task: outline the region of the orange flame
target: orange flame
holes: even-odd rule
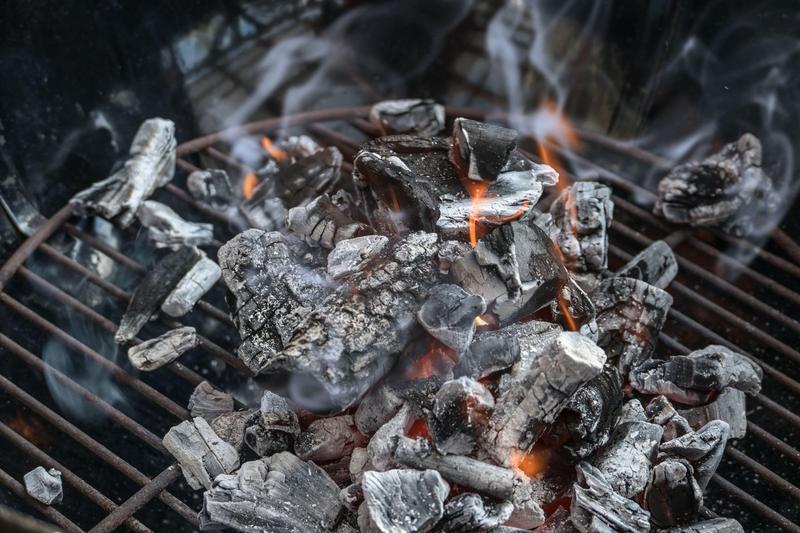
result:
[[[552,454],[552,449],[547,449],[537,450],[535,449],[528,453],[524,453],[517,450],[511,450],[510,464],[515,468],[522,471],[528,477],[533,477],[545,470]]]
[[[256,188],[259,183],[259,179],[254,172],[248,172],[245,176],[242,183],[242,191],[244,198],[248,199],[251,198]]]
[[[288,156],[287,152],[280,148],[274,145],[270,138],[268,136],[264,135],[261,140],[261,144],[264,150],[269,153],[270,156],[277,161],[282,161],[287,160]]]
[[[552,150],[547,148],[546,144],[551,143],[571,149],[576,149],[581,145],[577,131],[566,116],[559,110],[557,105],[554,101],[546,99],[539,106],[538,112],[548,122],[547,131],[538,144],[538,154],[542,161],[558,172],[560,178],[556,186],[559,191],[570,185],[570,180],[564,166]]]
[[[407,370],[406,375],[408,379],[423,379],[440,374],[442,370],[451,368],[457,364],[458,360],[455,351],[451,349],[434,339],[432,339],[426,352]]]
[[[570,331],[578,331],[577,324],[569,309],[569,305],[563,295],[563,290],[559,290],[557,296],[557,301],[561,312],[566,322],[567,328]],[[552,241],[554,249],[561,263],[563,264],[564,260],[563,254],[559,247],[557,242],[553,239]]]

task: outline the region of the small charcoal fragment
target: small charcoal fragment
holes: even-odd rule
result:
[[[355,426],[352,415],[343,415],[319,419],[311,423],[305,431],[299,434],[295,440],[294,446],[295,454],[303,460],[310,460],[316,463],[336,460],[351,454],[354,448],[365,444],[366,440],[364,436],[360,434]]]
[[[371,390],[362,400],[354,413],[354,420],[357,427],[362,434],[369,436],[373,435],[376,431],[393,417],[400,409],[403,405],[404,399],[399,396],[393,388],[384,381]]]
[[[373,229],[365,224],[353,220],[334,205],[329,196],[325,194],[304,205],[291,208],[288,213],[287,222],[287,228],[305,240],[309,245],[332,249],[341,241],[374,233]]]
[[[213,224],[189,222],[185,220],[167,205],[147,199],[137,210],[137,216],[141,224],[148,229],[149,238],[154,242],[157,248],[167,248],[176,249],[182,246],[204,246],[210,244],[213,240]]]
[[[194,248],[184,247],[171,253],[158,262],[154,268],[148,272],[135,290],[126,309],[114,338],[118,344],[124,344],[132,340],[157,311],[166,298],[200,258],[199,254]]]
[[[737,439],[744,437],[747,429],[746,412],[746,403],[745,394],[737,389],[729,387],[724,389],[714,401],[708,404],[683,410],[679,410],[679,414],[687,420],[691,427],[697,430],[713,420],[722,420],[728,423],[730,427],[730,438]]]
[[[650,422],[660,425],[664,428],[664,432],[662,436],[662,442],[666,442],[678,437],[686,434],[692,431],[688,422],[684,417],[680,415],[668,399],[664,396],[657,396],[648,403],[646,410],[646,414]]]
[[[392,470],[385,472],[365,472],[362,484],[366,506],[372,522],[382,533],[422,533],[430,531],[442,517],[444,508],[444,501],[449,493],[450,487],[435,470]]]
[[[486,308],[485,302],[481,296],[468,293],[457,285],[443,284],[432,288],[426,301],[421,307],[417,314],[417,319],[429,334],[457,353],[461,353],[467,349],[472,341],[475,330],[475,318],[485,312]]]
[[[678,271],[678,264],[672,249],[666,242],[659,240],[652,243],[642,251],[631,259],[627,264],[617,271],[616,276],[638,279],[661,289],[665,289],[675,277]]]
[[[695,432],[691,432],[663,443],[659,449],[662,454],[674,457],[680,457],[690,462],[694,468],[694,476],[700,488],[704,490],[717,468],[722,458],[730,432],[730,428],[726,421],[715,420],[710,422]]]
[[[470,454],[476,447],[479,437],[487,428],[494,406],[494,399],[489,391],[480,383],[468,378],[463,377],[443,383],[436,395],[433,409],[428,419],[428,423],[433,441],[438,452],[445,454]]]
[[[128,358],[134,367],[143,371],[152,371],[172,362],[178,358],[184,353],[200,345],[200,340],[194,327],[184,327],[171,330],[154,339],[150,339],[128,349]]]
[[[608,248],[608,234],[613,215],[613,203],[611,199],[611,188],[596,182],[580,181],[563,190],[550,207],[550,213],[553,217],[554,227],[551,234],[563,257],[564,263],[570,271],[583,272],[598,272],[607,268]]]
[[[410,403],[405,403],[395,415],[378,429],[372,437],[366,447],[371,467],[375,470],[380,471],[385,471],[395,466],[394,454],[397,444],[397,438],[406,434],[415,418],[413,410]]]
[[[714,518],[682,527],[678,527],[661,530],[661,533],[744,533],[744,530],[740,523],[734,519],[726,518]]]
[[[572,524],[570,513],[565,507],[558,507],[556,511],[551,514],[547,519],[545,523],[536,530],[536,533],[574,533],[575,529]],[[489,533],[502,533],[499,531],[493,530]]]
[[[361,271],[374,259],[379,256],[381,252],[389,243],[389,239],[382,235],[367,235],[339,241],[327,257],[327,272],[334,279],[346,278]]]
[[[686,461],[682,459],[668,459],[654,466],[644,495],[644,503],[651,515],[651,521],[658,527],[668,527],[692,523],[697,517],[703,502],[702,490],[694,478],[693,467]]]
[[[286,399],[270,391],[264,391],[260,406],[260,422],[247,427],[244,437],[245,442],[258,456],[266,456],[291,449],[295,438],[300,432],[300,424],[296,413],[289,405]]]
[[[255,423],[260,416],[259,410],[255,409],[236,411],[221,414],[211,421],[210,425],[216,434],[226,442],[233,446],[237,453],[241,453],[244,444],[245,432],[247,428]]]
[[[195,200],[202,203],[210,206],[217,210],[224,210],[229,207],[234,203],[234,193],[227,173],[223,170],[213,169],[207,170],[199,170],[191,172],[187,179],[187,188]]]
[[[615,492],[612,486],[608,483],[600,470],[584,462],[576,467],[578,479],[574,486],[574,494],[571,505],[571,521],[575,528],[582,533],[588,533],[618,531],[632,533],[648,533],[650,529],[650,515],[633,501]]]
[[[189,486],[196,490],[202,487],[210,488],[213,480],[219,475],[233,472],[239,465],[239,457],[234,447],[220,438],[203,418],[197,417],[189,421],[185,421],[171,428],[164,437],[162,441],[164,446],[177,460]]]
[[[27,494],[44,505],[49,505],[61,503],[63,496],[63,490],[61,476],[61,472],[54,468],[46,470],[41,466],[39,466],[24,475],[24,483]]]
[[[347,486],[340,491],[339,495],[339,499],[343,506],[352,511],[356,511],[363,502],[363,490],[360,482],[358,482]]]
[[[509,519],[514,509],[514,505],[509,502],[492,502],[474,493],[464,493],[448,501],[444,508],[444,514],[437,527],[442,533],[469,533],[499,526]]]
[[[494,181],[507,164],[511,153],[515,149],[518,133],[514,130],[495,125],[458,117],[454,122],[453,131],[453,139],[449,157],[464,178],[475,181]]]
[[[441,243],[437,257],[439,264],[439,269],[442,274],[447,274],[450,270],[452,264],[465,255],[469,253],[472,249],[469,244],[462,241],[448,240]]]
[[[426,137],[437,135],[445,126],[445,110],[443,106],[429,99],[401,99],[397,100],[386,100],[373,105],[369,114],[369,119],[373,126],[379,129],[382,135],[405,134],[415,134]]]
[[[189,399],[188,406],[192,417],[201,417],[213,425],[212,421],[221,415],[233,411],[234,407],[234,401],[231,395],[217,389],[207,381],[202,381],[195,389]]]
[[[203,255],[183,277],[169,294],[161,305],[161,311],[173,317],[180,317],[188,313],[200,299],[214,286],[221,276],[221,269],[214,261]]]

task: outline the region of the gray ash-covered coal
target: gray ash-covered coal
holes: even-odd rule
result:
[[[196,223],[185,220],[167,205],[151,200],[147,200],[141,204],[137,211],[137,217],[142,225],[147,228],[149,237],[154,243],[157,248],[167,248],[176,249],[182,246],[202,246],[209,245],[213,240],[213,226],[209,223]]]
[[[370,227],[363,223],[354,221],[338,208],[327,194],[322,194],[304,206],[293,207],[288,211],[287,222],[287,228],[303,238],[310,245],[333,249],[340,241],[375,233]]]
[[[190,173],[187,179],[187,187],[194,199],[219,211],[223,211],[235,205],[235,195],[228,175],[226,171],[217,169],[210,169],[208,170],[198,170]]]
[[[405,134],[415,134],[423,136],[435,136],[445,128],[445,110],[443,106],[429,99],[401,99],[380,102],[372,106],[369,115],[369,119],[373,126],[379,129],[382,135]]]
[[[442,284],[434,287],[430,292],[427,299],[417,314],[418,320],[427,332],[445,345],[459,353],[464,352],[471,344],[476,327],[475,319],[486,311],[486,303],[480,295],[470,294],[459,286],[450,284]]]

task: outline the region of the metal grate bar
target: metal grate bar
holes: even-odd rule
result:
[[[752,509],[776,524],[786,531],[793,533],[800,533],[800,526],[791,521],[753,497],[749,494],[724,478],[718,474],[714,474],[712,480],[721,488],[726,492],[735,497]]]

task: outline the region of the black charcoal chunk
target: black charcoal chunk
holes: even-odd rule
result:
[[[327,273],[334,279],[339,279],[351,276],[363,270],[373,259],[377,258],[389,243],[389,239],[382,235],[365,235],[365,236],[339,241],[327,257]]]
[[[692,162],[676,166],[658,184],[658,199],[654,207],[654,212],[661,215],[670,222],[695,226],[720,227],[725,231],[738,235],[749,234],[764,217],[777,207],[780,199],[770,179],[762,169],[762,149],[760,141],[752,134],[746,133],[735,142],[726,145],[717,153],[710,156],[701,162]]]
[[[41,466],[39,466],[24,475],[24,483],[26,491],[31,497],[45,505],[49,505],[61,503],[63,496],[63,489],[60,471],[54,468],[47,470]]]
[[[494,399],[489,391],[481,383],[465,377],[445,382],[436,394],[433,410],[427,420],[434,445],[439,453],[467,455],[473,452],[481,435],[487,428],[494,406]]]
[[[354,448],[365,443],[365,438],[357,430],[352,415],[343,415],[319,419],[311,423],[305,431],[299,434],[295,440],[294,446],[295,454],[302,459],[313,461],[317,463],[336,460],[351,454]]]
[[[296,437],[300,432],[300,425],[297,415],[288,403],[286,399],[270,391],[265,391],[262,397],[260,407],[260,421],[246,428],[244,438],[245,444],[259,456],[266,456],[291,449]]]
[[[239,457],[234,447],[219,437],[203,418],[197,417],[191,420],[182,422],[169,430],[162,440],[163,446],[177,459],[188,485],[196,490],[202,487],[210,488],[213,480],[219,475],[233,472],[239,465]]]
[[[690,462],[694,468],[694,476],[700,488],[704,490],[720,463],[730,432],[730,428],[726,421],[715,420],[710,422],[695,432],[691,432],[663,443],[659,448],[661,453],[669,456],[683,458]]]
[[[183,277],[169,294],[161,305],[161,311],[173,317],[179,317],[187,314],[202,297],[214,286],[221,276],[221,269],[214,261],[203,255]]]
[[[177,359],[184,353],[200,345],[200,340],[194,327],[182,327],[168,331],[160,336],[143,342],[135,346],[130,347],[128,351],[128,359],[135,368],[144,371],[152,371],[172,362]]]
[[[680,415],[668,399],[664,395],[653,398],[646,407],[646,414],[649,421],[662,426],[664,430],[662,437],[662,442],[666,442],[678,437],[686,434],[692,431],[688,422],[684,417]]]
[[[701,350],[697,350],[687,355],[676,355],[664,360],[652,359],[644,362],[630,372],[630,382],[635,389],[644,394],[662,394],[673,401],[689,405],[699,405],[708,402],[710,395],[727,387],[732,387],[752,395],[757,394],[760,390],[763,373],[760,367],[744,356],[719,345],[711,345]]]
[[[516,147],[518,133],[514,130],[465,118],[456,118],[453,127],[453,138],[450,150],[450,159],[463,177],[475,181],[485,181],[490,182],[495,180],[507,164],[511,153]]]
[[[578,478],[574,486],[574,493],[571,506],[571,521],[575,528],[582,533],[608,532],[615,531],[634,533],[648,533],[650,529],[649,513],[641,508],[637,503],[617,493],[607,481],[601,471],[587,463],[583,462],[576,467]]]
[[[157,248],[170,248],[174,250],[182,246],[204,246],[210,244],[213,240],[213,224],[190,222],[185,220],[167,205],[151,200],[147,200],[141,204],[137,211],[137,217],[142,225],[148,229],[148,236]]]
[[[211,169],[207,170],[199,170],[191,172],[187,179],[187,187],[193,198],[199,202],[208,205],[217,210],[224,210],[234,204],[235,200],[233,189],[228,175],[226,171],[217,169]]]
[[[652,355],[672,301],[671,294],[637,279],[616,277],[605,280],[601,283],[592,295],[596,309],[599,334],[597,344],[605,349],[610,359],[615,360],[618,368],[623,376]]]
[[[213,420],[223,414],[232,412],[234,408],[234,401],[231,395],[216,388],[207,381],[202,381],[195,389],[189,398],[188,407],[192,417],[202,417],[211,424],[213,430]]]
[[[509,519],[514,509],[514,505],[509,502],[492,502],[474,493],[464,493],[448,501],[444,508],[444,514],[437,528],[444,533],[469,533],[499,526]]]
[[[598,272],[606,269],[608,256],[608,231],[613,218],[613,205],[610,188],[600,183],[582,181],[564,189],[549,208],[553,218],[554,226],[551,234],[563,257],[564,263],[570,271],[583,272]]]
[[[740,390],[730,387],[724,389],[714,401],[705,405],[679,410],[679,414],[687,420],[691,427],[697,430],[713,420],[724,420],[730,427],[730,438],[737,439],[745,437],[747,427],[745,394]]]
[[[172,121],[159,118],[145,120],[136,133],[129,152],[130,156],[121,169],[108,178],[94,184],[87,189],[75,195],[70,201],[78,214],[85,215],[99,215],[109,220],[113,219],[124,228],[132,223],[141,203],[151,195],[155,189],[166,185],[174,176],[176,157],[175,125]]]
[[[114,338],[118,344],[125,344],[134,338],[145,324],[157,313],[160,306],[180,281],[191,269],[200,258],[199,252],[192,248],[184,247],[171,253],[159,261],[153,269],[147,273],[135,290],[124,314]]]
[[[678,527],[661,530],[661,533],[744,533],[744,530],[740,523],[734,519],[726,518],[714,518],[682,527]]]
[[[702,490],[694,478],[693,467],[686,461],[682,459],[668,459],[654,466],[644,495],[644,503],[651,515],[652,523],[660,527],[667,527],[688,524],[696,520],[703,502]]]
[[[661,289],[665,289],[675,277],[678,271],[678,264],[672,249],[666,242],[659,240],[653,242],[617,271],[616,276],[638,279]]]
[[[476,326],[474,320],[486,310],[486,304],[482,297],[474,294],[470,294],[457,285],[443,284],[432,288],[426,301],[420,308],[417,314],[417,319],[429,334],[446,346],[460,353],[466,350],[472,341]]]
[[[444,509],[444,501],[449,493],[450,487],[435,470],[412,470],[392,470],[385,472],[365,472],[362,484],[366,506],[372,523],[383,533],[422,533],[430,531],[442,517]]]
[[[429,99],[399,99],[397,100],[386,100],[373,105],[369,114],[369,120],[375,127],[379,129],[382,135],[405,134],[415,134],[426,137],[436,135],[445,128],[445,110],[443,106]]]
[[[288,212],[287,223],[287,228],[305,240],[309,245],[332,249],[341,241],[374,233],[373,229],[366,225],[352,219],[335,205],[327,194],[319,196],[307,204],[291,208]]]
[[[362,434],[369,436],[373,435],[379,428],[394,417],[403,405],[404,399],[389,385],[384,381],[372,389],[362,400],[358,406],[354,414],[354,420],[357,427]]]
[[[566,329],[578,331],[594,340],[598,338],[598,327],[596,321],[596,307],[584,289],[571,275],[569,281],[561,288],[559,297],[551,302],[550,307],[554,321],[560,324]]]
[[[216,434],[227,443],[234,447],[237,453],[241,453],[244,444],[245,432],[248,427],[256,423],[260,416],[259,409],[249,409],[224,413],[211,420],[210,425]]]
[[[248,533],[327,533],[333,530],[342,507],[338,499],[338,487],[323,470],[312,462],[304,462],[289,452],[281,452],[266,458],[245,463],[235,474],[218,476],[212,488],[204,493],[203,509],[200,514],[200,520],[204,530],[226,528]]]

